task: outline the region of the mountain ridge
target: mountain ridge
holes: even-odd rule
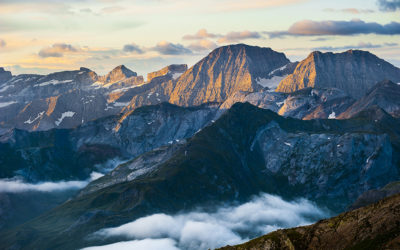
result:
[[[376,83],[385,80],[400,81],[400,69],[374,55],[367,51],[357,50],[349,50],[342,53],[334,53],[330,52],[324,53],[317,51],[313,52],[305,59],[298,64],[293,74],[281,81],[276,91],[281,92],[291,92],[308,87],[331,87],[341,89],[353,97],[357,99],[363,95]]]

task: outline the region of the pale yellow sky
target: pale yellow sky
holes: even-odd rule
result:
[[[322,0],[170,0],[85,0],[81,1],[41,0],[34,1],[18,0],[0,0],[0,66],[12,70],[13,74],[28,73],[45,73],[63,70],[76,69],[82,66],[90,68],[101,74],[105,73],[121,63],[142,75],[172,63],[185,63],[192,65],[216,47],[233,43],[243,43],[268,47],[283,52],[292,60],[300,60],[313,50],[332,51],[343,51],[351,48],[368,50],[400,67],[400,8],[386,9],[375,0],[338,0],[334,1]]]

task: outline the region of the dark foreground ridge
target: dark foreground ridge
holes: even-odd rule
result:
[[[380,201],[374,204],[349,212],[341,214],[339,216],[329,219],[320,221],[310,226],[279,230],[237,246],[228,246],[218,249],[222,250],[271,249],[269,250],[288,249],[302,250],[311,249],[364,249],[400,249],[400,194]]]

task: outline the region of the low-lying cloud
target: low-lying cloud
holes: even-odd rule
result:
[[[378,4],[381,10],[384,11],[393,11],[400,10],[400,0],[378,0]]]
[[[140,218],[130,223],[114,228],[109,228],[101,230],[92,235],[91,239],[111,239],[114,237],[123,237],[131,241],[121,242],[109,245],[98,247],[92,247],[86,249],[105,249],[109,247],[119,249],[146,249],[139,246],[149,246],[152,244],[164,244],[159,249],[211,249],[227,245],[239,244],[250,239],[270,232],[278,229],[292,227],[309,224],[321,218],[327,217],[328,214],[307,200],[301,199],[291,202],[285,201],[279,197],[267,194],[263,194],[242,205],[232,206],[223,206],[210,213],[200,211],[196,211],[174,215],[160,214],[156,214]]]
[[[136,249],[145,250],[178,250],[180,249],[176,247],[176,243],[174,240],[168,239],[147,239],[143,240],[137,240],[122,242],[120,242],[108,245],[102,246],[85,248],[85,250],[109,250],[113,249],[124,250],[132,250]]]
[[[39,51],[39,56],[43,58],[52,57],[63,57],[65,53],[77,52],[79,50],[78,49],[69,44],[61,43],[56,43],[58,44],[53,44],[52,46],[44,48]]]
[[[93,172],[88,180],[80,181],[66,181],[52,182],[30,183],[25,182],[20,178],[4,179],[0,179],[0,193],[12,193],[33,192],[58,192],[68,190],[80,189],[86,186],[89,182],[97,179],[103,176],[103,174],[97,172]]]
[[[295,23],[286,31],[270,32],[266,32],[270,37],[270,38],[286,36],[309,36],[332,35],[339,35],[346,36],[364,34],[393,35],[397,35],[400,34],[400,22],[392,22],[384,25],[374,22],[365,22],[361,20],[341,21],[318,21],[304,20]]]

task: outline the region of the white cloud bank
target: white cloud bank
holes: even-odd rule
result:
[[[309,224],[317,220],[328,216],[328,214],[314,205],[314,204],[304,199],[300,199],[292,202],[285,201],[279,197],[267,194],[262,194],[248,202],[238,206],[223,206],[212,213],[200,212],[193,212],[175,215],[157,214],[140,218],[130,223],[114,228],[109,228],[98,231],[93,235],[93,239],[103,239],[113,237],[125,237],[133,240],[103,246],[86,248],[91,250],[116,249],[150,249],[153,244],[160,244],[156,249],[211,249],[227,245],[239,244],[250,239],[270,232],[278,229],[292,227]]]
[[[90,177],[88,180],[80,181],[69,181],[51,182],[33,183],[29,183],[25,182],[21,179],[16,178],[8,179],[0,179],[0,193],[17,193],[33,191],[36,192],[58,192],[68,190],[76,189],[80,189],[86,186],[89,182],[97,179],[103,176],[103,174],[96,172],[92,172]]]

